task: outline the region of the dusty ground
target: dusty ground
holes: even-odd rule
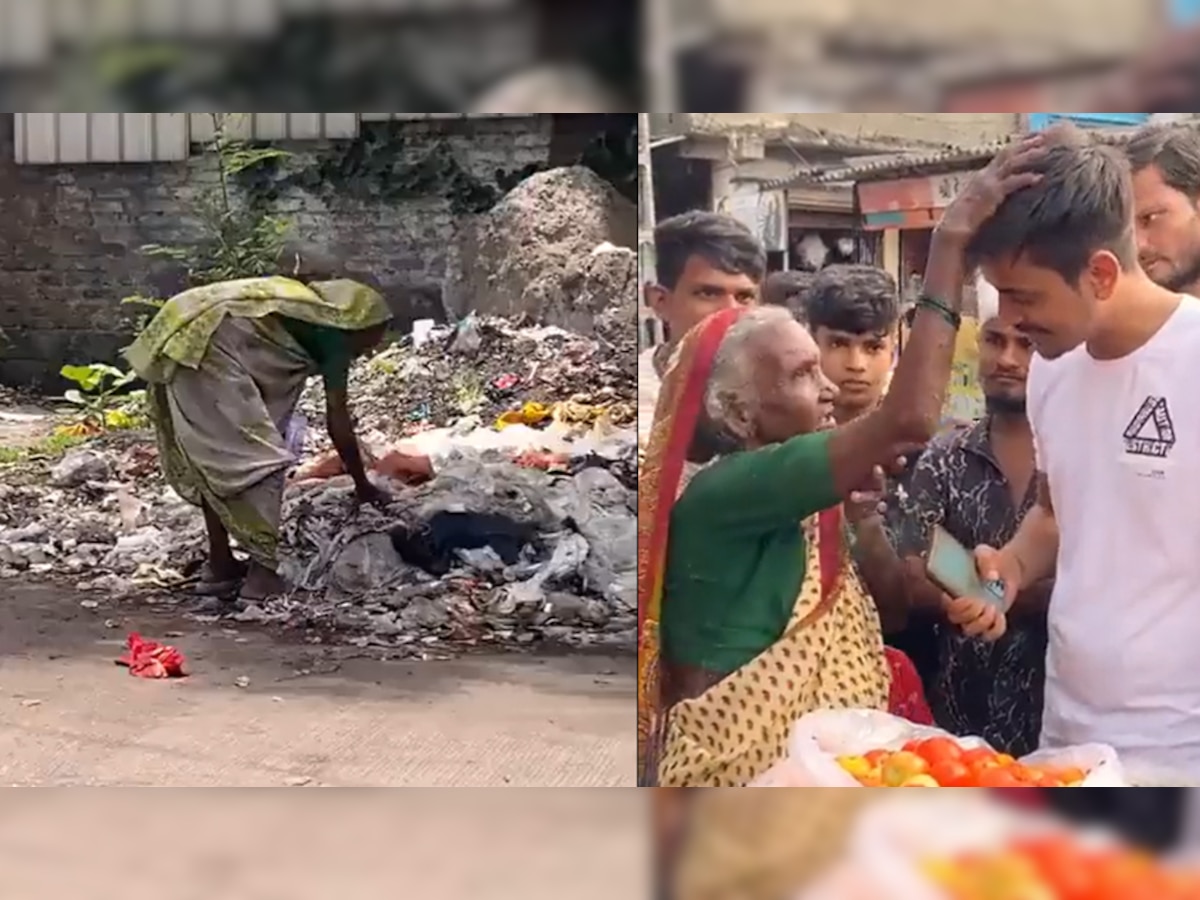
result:
[[[445,662],[380,661],[361,649],[314,647],[252,628],[202,630],[197,624],[143,605],[83,609],[84,596],[68,589],[0,581],[0,785],[289,786],[631,786],[635,784],[634,661],[582,655],[477,657]],[[130,630],[180,646],[191,662],[192,677],[171,683],[135,679],[113,662]]]
[[[35,406],[0,404],[0,448],[6,447],[15,449],[29,447],[52,434],[54,423],[50,413],[46,409]]]

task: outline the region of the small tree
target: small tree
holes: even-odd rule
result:
[[[234,190],[237,177],[259,166],[276,163],[290,156],[287,151],[268,147],[257,147],[243,140],[229,137],[235,116],[245,114],[211,113],[215,134],[206,147],[215,160],[217,179],[215,184],[200,191],[192,203],[192,210],[202,229],[200,239],[192,246],[152,244],[143,246],[141,252],[151,258],[172,260],[184,269],[188,285],[195,286],[239,278],[260,276],[275,273],[291,227],[290,221],[271,213],[261,198],[240,195]],[[157,309],[163,305],[164,299],[137,294],[124,298],[122,302]]]

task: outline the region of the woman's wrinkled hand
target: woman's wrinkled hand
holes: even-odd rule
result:
[[[876,466],[870,479],[861,487],[851,492],[844,502],[843,506],[846,518],[849,523],[856,526],[873,519],[882,517],[886,510],[887,483],[884,468]]]
[[[429,457],[396,450],[385,455],[370,467],[375,472],[384,477],[409,484],[419,484],[429,480],[434,476],[433,464]]]
[[[904,474],[908,465],[909,459],[915,457],[911,455],[899,456],[884,466],[885,474],[894,477],[898,477]],[[917,456],[923,448],[923,445],[913,445]]]
[[[370,504],[381,510],[386,509],[394,500],[391,494],[385,490],[371,483],[367,483],[356,489],[356,498],[360,504]]]
[[[1046,140],[1042,134],[1031,134],[1013,142],[999,151],[985,168],[972,177],[966,186],[947,206],[935,232],[936,236],[964,245],[970,241],[986,221],[993,216],[1007,197],[1022,189],[1036,184],[1043,176],[1029,169],[1046,155]]]

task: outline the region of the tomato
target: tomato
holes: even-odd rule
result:
[[[1081,896],[1089,900],[1162,900],[1163,896],[1160,886],[1155,884],[1152,878],[1138,878],[1127,874],[1111,875],[1101,874],[1097,876],[1097,882],[1091,893]]]
[[[973,774],[969,767],[957,760],[945,760],[931,765],[930,774],[942,787],[975,787]]]
[[[1086,777],[1086,773],[1081,769],[1072,767],[1072,768],[1063,769],[1056,773],[1059,779],[1066,785],[1072,785],[1083,781]]]
[[[1091,900],[1096,886],[1096,865],[1070,838],[1054,836],[1033,842],[1026,846],[1025,853],[1033,862],[1042,878],[1060,900]]]
[[[928,763],[921,757],[911,752],[901,751],[890,755],[883,765],[883,782],[890,787],[897,787],[913,776],[924,774],[928,771]]]
[[[981,747],[963,751],[961,755],[961,761],[973,768],[977,766],[985,764],[992,765],[996,765],[996,756],[995,752],[988,748]]]
[[[879,749],[877,750],[871,750],[863,756],[872,768],[882,766],[891,755],[890,751]]]
[[[1003,768],[1024,785],[1031,786],[1037,786],[1039,781],[1040,773],[1021,764],[1016,762]]]
[[[1200,873],[1189,871],[1170,871],[1164,873],[1162,881],[1163,892],[1158,900],[1197,900],[1200,896]]]
[[[1010,771],[995,765],[985,765],[973,771],[976,777],[976,783],[979,787],[992,788],[1024,788],[1030,786],[1020,781]]]
[[[931,766],[944,762],[959,762],[963,756],[963,751],[959,744],[949,737],[933,737],[920,742],[915,752],[927,761]]]
[[[1061,788],[1067,786],[1059,778],[1052,774],[1040,771],[1035,769],[1031,771],[1032,782],[1033,786],[1044,788]]]
[[[1053,868],[1046,872],[1047,880],[1056,886],[1065,900],[1149,900],[1154,897],[1164,900],[1164,886],[1157,863],[1150,855],[1117,849],[1088,853],[1077,850],[1063,849],[1058,851],[1060,858],[1049,857],[1048,862]]]

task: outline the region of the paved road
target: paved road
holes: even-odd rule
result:
[[[447,662],[384,661],[292,642],[246,628],[203,632],[197,625],[144,607],[83,609],[80,596],[68,590],[0,581],[0,785],[293,786],[631,786],[635,784],[634,660],[588,656],[471,658]],[[170,640],[187,653],[194,675],[181,681],[162,682],[138,680],[113,664],[128,630],[142,630],[149,638],[182,631]]]

